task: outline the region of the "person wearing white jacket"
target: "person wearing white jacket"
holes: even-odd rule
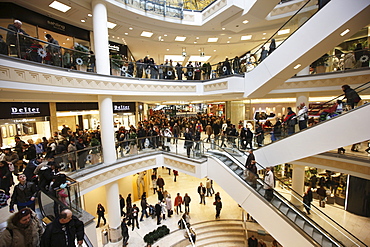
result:
[[[265,198],[269,201],[271,201],[273,197],[273,192],[274,184],[274,175],[272,171],[271,172],[271,167],[266,167],[266,173],[264,179],[264,183],[263,187],[265,190]]]

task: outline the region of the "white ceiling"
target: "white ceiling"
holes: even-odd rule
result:
[[[264,42],[264,38],[268,38],[287,20],[289,16],[281,15],[283,17],[268,21],[264,18],[253,17],[253,22],[246,24],[241,24],[245,18],[242,10],[235,8],[231,8],[206,23],[200,26],[185,25],[176,23],[170,23],[132,12],[116,6],[107,1],[108,16],[108,20],[118,24],[114,29],[109,29],[109,40],[120,43],[125,42],[137,60],[148,55],[154,59],[158,63],[163,63],[165,55],[181,55],[182,49],[186,48],[187,55],[200,55],[199,50],[204,50],[205,55],[211,56],[209,62],[216,63],[223,60],[227,57],[231,58],[237,55],[239,56],[252,49],[260,45]],[[12,2],[29,9],[56,19],[88,30],[92,30],[92,18],[87,15],[92,12],[91,0],[61,0],[59,1],[73,7],[65,13],[53,9],[48,6],[53,0],[13,0]],[[154,33],[151,38],[140,37],[141,31],[150,31]],[[179,35],[188,37],[185,42],[178,42],[174,41],[175,37]],[[250,35],[254,36],[251,40],[245,41],[240,40],[241,35]],[[209,37],[215,37],[219,38],[217,43],[207,43]],[[295,0],[288,4],[296,4],[302,2],[301,0]],[[85,19],[86,23],[82,23],[81,19]],[[159,41],[160,36],[165,41]],[[0,0],[5,3],[7,0]],[[188,61],[185,58],[184,64]],[[223,31],[222,27],[227,27]],[[193,43],[197,40],[197,44]]]

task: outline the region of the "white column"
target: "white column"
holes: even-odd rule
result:
[[[300,92],[302,93],[297,93],[296,96],[296,104],[297,106],[301,104],[301,103],[305,103],[305,104],[308,109],[309,105],[309,93],[307,92]]]
[[[106,6],[104,2],[100,0],[92,0],[93,18],[93,23],[94,43],[94,47],[97,73],[101,74],[110,75],[110,65],[109,56],[108,41],[107,14],[107,10]]]
[[[99,95],[98,98],[99,104],[100,126],[101,135],[101,139],[103,150],[103,154],[104,164],[107,165],[114,163],[116,160],[115,143],[114,136],[113,113],[112,96],[103,95]]]
[[[293,190],[299,193],[299,195],[303,196],[304,190],[304,183],[305,171],[305,167],[303,166],[293,164],[292,181],[292,186]],[[291,201],[293,204],[299,206],[303,204],[299,200],[294,197],[298,196],[293,192],[292,191]]]
[[[311,67],[308,66],[304,68],[295,75],[299,76],[308,75],[310,74],[309,68]]]
[[[122,238],[120,226],[121,222],[120,208],[119,197],[119,186],[117,181],[116,181],[109,184],[105,185],[106,193],[106,202],[108,214],[109,230],[109,237],[110,241],[114,243],[120,241]]]

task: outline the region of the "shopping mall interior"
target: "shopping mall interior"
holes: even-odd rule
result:
[[[85,223],[85,246],[122,246],[120,194],[125,198],[131,193],[133,203],[141,209],[141,194],[146,191],[148,205],[157,205],[158,196],[153,189],[153,172],[165,179],[164,189],[171,195],[173,215],[161,221],[170,229],[169,234],[152,242],[145,237],[159,226],[154,215],[139,221],[140,229],[129,226],[128,246],[247,246],[251,235],[270,246],[370,246],[368,231],[370,227],[370,135],[368,128],[370,121],[370,50],[370,1],[322,0],[163,0],[16,0],[12,1],[0,0],[0,124],[1,148],[14,148],[16,135],[26,142],[62,134],[66,127],[78,134],[79,130],[99,135],[99,145],[55,156],[70,183],[66,189],[68,196],[64,201],[39,191],[36,213],[47,223],[56,203],[69,208]],[[204,131],[190,149],[184,135],[164,137],[137,136],[121,140],[119,134],[123,126],[128,130],[143,125],[159,129],[167,126],[155,123],[158,118],[169,124],[173,133],[174,122],[183,123],[181,132],[199,120]],[[241,135],[234,138],[210,134],[211,140],[207,142],[206,125],[220,120],[236,126],[239,135],[247,127],[256,135],[251,144],[257,164],[257,172],[252,180],[245,166],[249,154]],[[190,196],[190,227],[179,229],[182,213],[177,214],[173,205],[177,194]],[[326,186],[326,196],[322,205],[315,183],[310,215],[303,197],[313,179],[334,182]],[[205,205],[201,204],[197,188],[200,183],[207,184],[208,179],[213,181],[214,192],[219,192],[223,206],[219,218],[215,217],[217,204],[214,195],[205,197]],[[290,107],[298,116],[292,132],[286,120],[285,134],[278,136],[273,126],[290,114]],[[273,198],[268,198],[265,188],[266,167],[273,167],[274,183]],[[104,206],[107,224],[97,226],[96,206],[100,203]],[[341,88],[347,84],[362,98],[354,104]],[[2,207],[0,227],[3,231],[11,214],[8,207]],[[196,242],[187,237],[191,231],[196,232]],[[301,128],[298,122],[308,120],[308,128]],[[257,135],[259,127],[263,129],[261,142]],[[305,108],[307,119],[298,113]]]

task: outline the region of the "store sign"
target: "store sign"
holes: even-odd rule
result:
[[[49,20],[47,20],[47,24],[51,26],[52,28],[57,29],[64,32],[66,30],[66,26],[57,22]]]
[[[1,106],[2,111],[0,111],[0,119],[25,118],[23,117],[35,117],[50,116],[49,104],[47,103],[36,103],[32,102],[26,103],[17,103],[13,102],[11,103],[0,103],[0,108]]]
[[[23,118],[25,119],[15,119],[14,122],[17,123],[34,122],[36,122],[36,119],[34,118],[27,119]]]
[[[118,46],[109,44],[108,46],[109,50],[111,50],[119,52],[120,51],[120,47]]]
[[[124,113],[128,112],[135,113],[136,109],[135,108],[135,102],[113,102],[113,112],[116,113]]]

